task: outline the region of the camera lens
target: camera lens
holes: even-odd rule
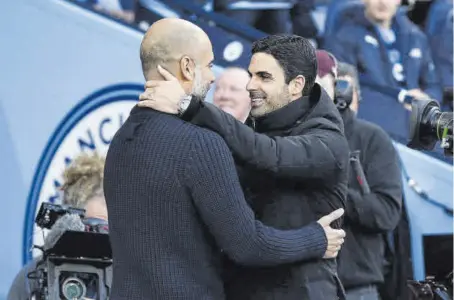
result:
[[[79,279],[74,277],[71,277],[66,279],[62,285],[62,286],[61,290],[65,299],[72,300],[82,299],[86,294],[86,287],[84,283]]]

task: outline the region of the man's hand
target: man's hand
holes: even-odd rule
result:
[[[317,221],[324,229],[328,244],[327,249],[323,258],[328,259],[337,257],[338,253],[341,248],[341,246],[344,242],[344,238],[346,235],[344,230],[340,229],[339,230],[331,228],[330,225],[332,222],[340,218],[344,213],[344,209],[338,209],[333,212],[321,218]]]
[[[430,99],[430,97],[422,91],[419,89],[414,89],[407,91],[407,95],[412,97],[417,100],[425,100]]]
[[[178,114],[180,101],[185,96],[185,92],[176,78],[166,70],[160,66],[158,66],[158,72],[163,76],[165,80],[151,80],[146,82],[145,87],[145,92],[140,95],[138,106],[151,108],[158,111],[171,114]]]
[[[414,99],[418,101],[421,100],[425,100],[430,99],[430,96],[429,96],[419,89],[413,89],[406,92],[407,96],[411,96]],[[404,108],[408,110],[408,111],[412,111],[412,108],[411,104],[405,103],[404,104]]]

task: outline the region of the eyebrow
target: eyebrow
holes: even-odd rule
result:
[[[273,75],[271,73],[264,71],[258,71],[256,72],[255,73],[255,74],[261,77],[269,78],[273,78]],[[249,75],[252,77],[253,74],[248,70]]]

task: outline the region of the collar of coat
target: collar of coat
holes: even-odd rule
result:
[[[265,132],[280,131],[292,128],[303,121],[308,118],[311,113],[323,97],[329,97],[326,93],[322,92],[321,88],[316,82],[309,96],[304,96],[291,102],[287,105],[268,114],[261,117],[259,117],[252,121],[256,132]]]

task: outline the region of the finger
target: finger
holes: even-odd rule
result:
[[[153,107],[155,103],[153,100],[143,100],[145,101],[141,101],[136,104],[138,105],[136,106],[143,107],[153,108]]]
[[[145,84],[145,88],[147,88],[145,89],[152,88],[159,86],[160,82],[161,81],[151,80],[149,82],[148,80]]]
[[[340,229],[334,229],[332,230],[334,234],[337,234],[335,235],[339,238],[344,238],[346,236],[346,232],[344,230]]]
[[[341,246],[344,242],[344,239],[334,239],[336,240],[329,241],[329,245],[337,246]]]
[[[139,95],[139,100],[142,101],[148,100],[152,100],[152,95],[149,93],[143,93]]]
[[[163,76],[165,80],[169,81],[176,80],[176,78],[168,71],[159,65],[158,66],[158,72]]]
[[[329,225],[334,221],[340,218],[344,213],[344,209],[340,208],[325,216],[320,219],[319,220],[318,222],[324,227]]]
[[[326,252],[324,256],[325,259],[328,259],[337,257],[338,252],[336,251],[326,251]]]
[[[334,243],[330,243],[327,247],[327,251],[339,251],[341,248],[341,244]]]

